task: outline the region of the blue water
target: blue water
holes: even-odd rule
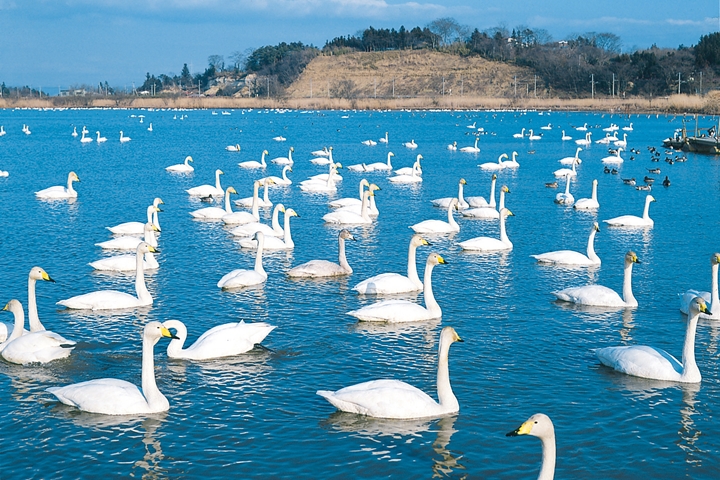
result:
[[[0,120],[8,134],[0,139],[0,169],[11,173],[0,181],[0,304],[16,297],[26,304],[28,271],[39,264],[58,282],[37,284],[40,317],[46,327],[80,343],[69,358],[44,365],[18,366],[0,360],[0,469],[3,478],[149,477],[398,478],[535,478],[540,464],[540,443],[536,438],[504,436],[537,411],[554,420],[558,446],[557,478],[717,478],[720,456],[718,323],[700,321],[696,345],[697,362],[704,378],[699,386],[665,383],[624,376],[599,365],[593,349],[613,345],[653,344],[680,358],[686,320],[678,309],[678,294],[690,288],[710,290],[710,256],[718,246],[720,162],[711,157],[688,154],[686,163],[652,163],[647,149],[681,127],[681,117],[539,112],[360,112],[232,111],[230,116],[203,111],[63,110],[4,110]],[[353,284],[383,271],[405,272],[409,225],[431,218],[446,219],[446,211],[431,207],[429,199],[456,195],[459,177],[467,180],[465,195],[489,195],[490,175],[476,166],[517,150],[520,169],[500,172],[498,185],[508,185],[507,205],[515,214],[506,225],[515,250],[506,254],[463,254],[456,242],[480,235],[498,236],[498,223],[458,218],[462,230],[417,250],[420,273],[427,254],[437,250],[449,263],[435,268],[432,287],[443,310],[442,321],[414,325],[366,326],[344,313],[375,301],[355,295]],[[90,415],[58,403],[45,388],[102,377],[116,377],[140,384],[140,332],[146,321],[174,319],[187,323],[191,342],[211,326],[234,321],[265,321],[277,326],[259,348],[234,358],[200,362],[167,359],[164,339],[155,348],[157,382],[172,405],[167,413],[135,418]],[[268,159],[286,155],[290,145],[295,147],[292,187],[271,189],[270,198],[298,211],[292,223],[295,251],[265,254],[268,282],[260,288],[224,293],[215,286],[220,277],[234,268],[252,268],[255,254],[243,250],[222,224],[194,221],[187,212],[207,205],[186,196],[185,188],[214,182],[214,170],[223,169],[222,185],[235,187],[242,197],[250,196],[257,172],[238,169],[237,162],[258,158],[268,148]],[[302,194],[296,183],[327,168],[309,164],[310,151],[332,145],[342,165],[383,161],[390,149],[395,167],[410,166],[417,154],[423,154],[423,183],[414,187],[393,186],[382,172],[366,175],[383,189],[376,193],[380,216],[373,226],[351,228],[358,241],[348,244],[348,259],[355,272],[348,278],[323,281],[290,281],[283,272],[313,258],[337,259],[337,228],[322,224],[328,198],[356,196],[362,175],[345,170],[336,196]],[[94,273],[87,263],[105,255],[93,244],[110,238],[105,226],[143,218],[154,196],[164,199],[158,271],[145,274],[156,303],[151,307],[116,313],[67,312],[56,308],[55,301],[105,287],[133,292],[132,275]],[[461,406],[458,416],[418,421],[387,421],[339,413],[315,392],[379,378],[403,379],[434,396],[439,331],[450,324],[464,340],[450,350],[451,383]],[[599,179],[599,212],[587,214],[553,204],[557,190],[546,188],[559,158],[575,154],[575,143],[560,141],[561,128],[578,140],[583,135],[572,127],[588,122],[595,140],[610,123],[635,124],[627,145],[642,151],[632,162],[628,152],[618,175],[604,174],[600,160],[608,148],[594,144],[584,152],[572,190],[576,198],[589,197],[594,178]],[[668,174],[673,185],[653,187],[655,228],[642,232],[601,227],[595,246],[604,263],[598,270],[560,270],[536,265],[530,254],[566,248],[584,251],[592,222],[624,214],[641,215],[646,193],[623,184],[621,178],[643,178],[652,167],[662,168],[657,184]],[[621,291],[623,254],[632,248],[643,262],[634,268],[633,288],[640,307],[622,312],[580,311],[554,303],[550,291],[593,281]],[[32,192],[64,183],[71,169],[81,177],[76,203],[38,201]],[[457,141],[459,147],[474,144],[466,124],[485,128],[479,155],[447,151],[445,145]],[[69,133],[84,126],[109,138],[106,144],[82,144]],[[163,169],[189,155],[195,159],[194,175],[171,175]],[[524,127],[545,134],[539,142],[511,137]],[[384,136],[389,130],[390,144],[366,147],[359,142]],[[420,147],[413,152],[400,145],[412,138]],[[240,143],[242,152],[226,152],[224,146]],[[118,141],[120,129],[133,140],[123,145]],[[271,164],[265,174],[280,175],[281,168]],[[21,133],[22,123],[30,126],[32,135]],[[701,117],[703,128],[717,121]]]

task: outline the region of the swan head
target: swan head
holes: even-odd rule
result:
[[[388,155],[389,156],[395,156],[393,152],[389,152]]]
[[[508,187],[504,185],[501,188],[501,192],[510,193],[510,191]]]
[[[80,182],[80,180],[76,173],[72,171],[69,174],[69,180],[74,181]]]
[[[299,218],[300,216],[291,208],[289,208],[284,211],[284,212],[286,216],[290,216],[290,217],[294,216]]]
[[[258,243],[263,240],[264,240],[264,233],[261,231],[256,231],[252,238],[258,242]]]
[[[294,152],[294,147],[291,146],[290,148],[290,152]]]
[[[657,200],[651,195],[647,195],[646,200],[651,202],[655,202]]]
[[[369,181],[367,179],[364,178],[360,181],[360,185],[367,186],[369,187]]]
[[[492,181],[493,179],[493,181],[497,180],[497,175],[495,174],[493,174],[491,178]]]
[[[352,234],[346,229],[342,229],[339,234],[339,238],[346,240],[351,240],[355,241],[356,240]]]
[[[379,185],[374,184],[370,184],[368,188],[369,188],[370,191],[378,191],[382,189],[378,186]]]
[[[554,427],[552,422],[548,416],[542,413],[538,413],[532,416],[519,427],[512,431],[507,433],[506,435],[511,437],[523,435],[530,435],[542,438],[550,438],[554,437]]]
[[[506,208],[503,208],[500,212],[501,215],[508,216],[515,216],[513,212]]]
[[[157,321],[150,321],[144,328],[144,338],[148,338],[156,342],[163,337],[174,339],[179,339],[177,336],[170,332],[170,330],[164,324]]]
[[[150,222],[144,224],[144,232],[147,233],[159,231],[159,230],[157,227],[157,226]]]
[[[137,253],[142,255],[146,253],[160,253],[159,250],[145,242],[141,242],[138,246],[136,251]]]
[[[439,254],[434,252],[429,255],[427,260],[427,264],[436,265],[447,264],[446,260]]]
[[[185,159],[185,161],[190,162],[194,162],[194,161],[191,156],[187,156]]]
[[[418,162],[422,159],[425,158],[420,154],[418,154],[416,158],[417,163]]]
[[[262,152],[264,155],[268,155],[270,153],[266,150],[265,150]]]
[[[284,213],[286,212],[286,210],[283,204],[279,203],[276,205],[276,209],[281,212]]]
[[[594,222],[593,226],[593,230],[596,232],[600,232],[599,225],[597,222]]]
[[[465,342],[457,333],[453,327],[445,326],[441,332],[440,339],[440,343],[444,343],[443,340],[449,341],[450,343],[457,342]]]
[[[423,238],[420,234],[414,234],[411,240],[411,245],[416,246],[420,246],[431,245],[428,241]]]
[[[505,158],[505,159],[509,158],[507,154],[505,153],[504,153],[500,155],[498,159],[499,162],[502,161],[503,158]]]
[[[336,162],[335,164],[334,162],[334,167],[337,168],[343,168],[342,164],[340,162]]]
[[[214,172],[218,175],[221,175],[225,173],[221,170],[219,169]]]
[[[460,184],[465,185],[467,184],[466,180],[463,178],[461,178],[459,182]]]
[[[164,203],[162,199],[158,197],[156,197],[153,202],[153,206],[157,207],[159,205]]]
[[[172,337],[171,338],[180,340],[183,343],[187,336],[187,329],[184,323],[178,320],[168,320],[164,322],[163,321],[162,326],[169,330],[170,329],[176,330],[175,331],[174,335],[171,331]]]
[[[642,263],[638,257],[637,257],[636,253],[632,251],[628,251],[625,256],[625,262],[626,264],[639,263],[637,264]]]
[[[40,267],[36,266],[31,269],[29,275],[29,279],[48,281],[54,283],[56,282],[49,276],[45,270]]]
[[[714,253],[711,258],[711,263],[712,265],[716,265],[720,264],[720,253]]]
[[[695,297],[691,302],[689,306],[689,311],[693,314],[704,313],[708,315],[712,315],[705,301],[702,297]]]
[[[18,313],[23,315],[24,317],[24,312],[22,306],[22,304],[16,299],[12,299],[7,303],[3,309],[3,311],[10,311],[11,313],[18,314]]]
[[[160,207],[156,205],[152,205],[152,210],[155,212],[163,212],[163,210],[159,208]],[[163,201],[159,202],[162,203],[162,202]]]
[[[231,186],[226,189],[226,191],[227,193],[232,194],[237,194],[237,192],[234,188],[234,187]]]

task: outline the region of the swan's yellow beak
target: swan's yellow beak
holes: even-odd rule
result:
[[[439,254],[437,257],[439,265],[440,264],[445,264],[449,263],[441,256]]]
[[[515,430],[507,433],[506,436],[512,436],[527,435],[531,433],[532,427],[535,423],[529,420],[528,420]]]
[[[156,231],[160,231],[158,227],[155,224],[151,224],[153,230]]]
[[[180,339],[176,335],[169,331],[166,327],[162,326],[161,329],[161,333],[163,337],[165,337],[173,339]]]
[[[421,244],[427,246],[431,245],[428,241],[423,238],[419,239],[421,240]]]
[[[156,248],[150,245],[148,245],[148,248],[151,253],[160,253],[160,251]]]
[[[9,311],[9,303],[8,303],[4,306],[3,311]]]
[[[503,186],[503,191],[506,193],[510,193],[510,191],[508,187],[507,186]]]
[[[55,279],[54,281],[44,270],[41,275],[43,280],[45,281],[49,281],[50,282],[55,283]]]
[[[596,224],[595,223],[594,228],[596,232],[600,232],[599,226],[600,225]]]
[[[156,212],[163,212],[163,210],[156,206],[155,209]]]

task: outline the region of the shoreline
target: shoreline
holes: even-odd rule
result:
[[[191,109],[281,109],[304,110],[452,110],[539,110],[562,111],[593,111],[623,114],[720,114],[720,95],[712,92],[703,97],[685,94],[654,98],[609,98],[587,99],[535,98],[506,98],[459,96],[420,97],[404,98],[360,98],[352,99],[330,98],[283,98],[181,97],[70,97],[24,98],[0,98],[0,109],[31,108],[49,109],[60,108]]]

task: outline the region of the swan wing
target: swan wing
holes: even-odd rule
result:
[[[623,373],[639,377],[661,380],[678,381],[682,375],[683,367],[679,361],[665,351],[648,346],[620,346],[597,349],[596,354],[601,363]]]
[[[136,385],[123,380],[107,378],[82,382],[61,387],[51,387],[46,390],[53,394],[64,404],[76,407],[86,412],[115,415],[125,415],[143,413],[149,413],[148,402]]]
[[[267,280],[267,275],[262,275],[254,270],[241,269],[235,270],[223,276],[217,285],[219,288],[226,289],[243,287],[247,286],[256,285],[263,283]]]
[[[62,305],[70,309],[88,309],[93,310],[116,309],[132,308],[145,305],[137,297],[123,292],[112,290],[102,290],[80,295],[64,300],[57,302],[58,305]],[[151,300],[147,305],[152,304]]]
[[[445,221],[432,219],[434,220],[427,220],[411,226],[410,228],[414,230],[417,233],[445,233],[458,231],[459,229],[454,227]]]
[[[594,263],[585,255],[579,252],[568,250],[563,250],[559,251],[555,251],[536,255],[530,255],[534,258],[540,263],[549,264],[576,265],[593,265]]]
[[[37,332],[27,333],[7,344],[2,351],[2,356],[9,362],[18,364],[41,363],[46,363],[56,359],[65,358],[69,356],[74,347],[76,342],[66,339],[57,333],[50,331],[44,330]]]
[[[193,345],[182,351],[184,357],[198,360],[224,357],[241,354],[253,349],[255,344],[261,343],[264,339],[275,327],[263,322],[251,323],[240,322],[220,325],[212,328],[199,337]]]
[[[477,237],[459,243],[459,244],[463,250],[478,251],[493,251],[508,250],[512,249],[512,244],[509,245],[497,239],[489,237]]]
[[[622,298],[614,291],[606,287],[599,285],[587,285],[587,286],[567,288],[552,293],[560,300],[581,305],[594,306],[617,307],[624,307],[626,305]]]
[[[134,234],[143,235],[144,231],[145,224],[140,222],[125,222],[112,227],[106,227],[110,232],[117,234]]]
[[[366,306],[360,309],[348,312],[347,314],[364,321],[372,321],[396,323],[429,320],[437,317],[429,312],[426,308],[415,303],[403,300],[387,300]]]
[[[711,310],[714,314],[718,306],[712,304],[711,293],[709,292],[693,290],[688,290],[681,296],[680,301],[680,309],[682,313],[688,314],[689,306],[691,301],[696,297],[702,297],[711,308]]]
[[[357,284],[353,289],[362,294],[394,294],[419,291],[423,288],[422,284],[418,285],[414,284],[408,277],[395,273],[383,273],[367,279]]]
[[[136,272],[136,254],[127,254],[125,255],[120,255],[104,258],[88,264],[96,270],[107,271],[119,271]],[[156,260],[149,262],[144,259],[143,266],[144,270],[157,269],[159,265]]]
[[[291,269],[287,273],[289,277],[321,277],[345,275],[352,273],[345,270],[339,264],[325,260],[312,260],[304,264],[299,265]]]

